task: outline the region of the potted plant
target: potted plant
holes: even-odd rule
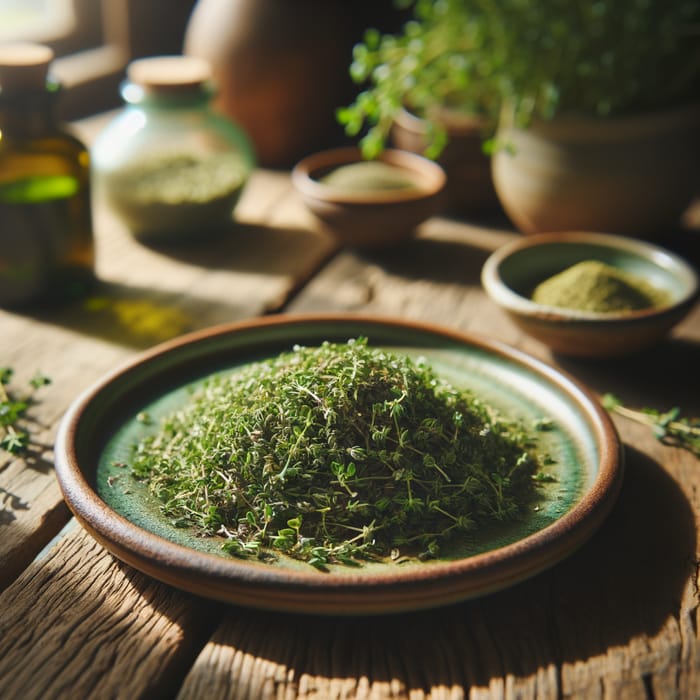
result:
[[[447,200],[450,208],[461,213],[493,207],[497,201],[491,178],[489,157],[481,146],[492,127],[490,120],[497,107],[497,95],[491,90],[481,90],[482,83],[474,80],[474,66],[469,65],[480,42],[480,27],[474,16],[467,22],[465,3],[403,0],[396,0],[399,6],[413,15],[399,34],[382,34],[375,30],[367,30],[363,42],[355,45],[350,73],[355,82],[366,86],[351,106],[338,110],[338,117],[349,135],[355,136],[368,126],[360,141],[365,157],[375,157],[390,138],[396,147],[421,153],[438,160],[448,173]]]
[[[349,107],[339,110],[338,117],[348,133],[358,135],[366,128],[361,142],[368,157],[382,147],[397,116],[405,107],[425,118],[430,125],[430,155],[435,158],[447,137],[436,116],[444,104],[474,111],[489,130],[494,183],[501,203],[515,224],[525,232],[580,228],[647,234],[676,220],[697,190],[700,164],[700,4],[691,0],[644,0],[624,4],[610,0],[563,2],[559,0],[409,0],[414,16],[399,35],[383,35],[370,31],[354,51],[351,76],[366,87]],[[652,141],[658,127],[661,134],[659,142]]]

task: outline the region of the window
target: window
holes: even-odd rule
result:
[[[195,0],[57,0],[0,0],[0,41],[15,40],[35,41],[50,46],[57,55],[52,70],[63,84],[64,90],[60,104],[62,117],[70,120],[120,105],[119,87],[127,62],[139,56],[181,52],[185,28]]]
[[[35,41],[41,43],[50,43],[52,39],[64,36],[75,30],[76,21],[73,0],[0,0],[0,40],[22,40]]]

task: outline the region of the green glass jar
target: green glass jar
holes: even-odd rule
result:
[[[0,46],[0,306],[14,307],[37,303],[54,302],[80,297],[94,283],[94,251],[90,195],[90,168],[88,151],[84,145],[56,121],[54,105],[61,86],[47,74],[54,55],[49,48],[37,44],[16,43]]]
[[[97,137],[92,149],[94,183],[96,192],[137,238],[147,242],[199,241],[208,236],[231,230],[234,222],[233,212],[254,165],[254,155],[248,136],[230,120],[210,109],[213,92],[208,64],[199,58],[180,56],[165,56],[141,59],[130,63],[122,90],[125,106]]]

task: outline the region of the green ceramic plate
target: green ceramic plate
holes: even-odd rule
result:
[[[56,473],[67,503],[77,518],[113,555],[161,581],[204,596],[258,608],[331,614],[377,613],[431,607],[489,593],[524,579],[559,561],[592,535],[612,508],[622,480],[621,446],[608,415],[582,386],[539,361],[492,341],[428,325],[374,317],[344,316],[281,316],[214,328],[182,337],[147,352],[99,382],[74,402],[62,422],[56,441]],[[172,525],[146,491],[119,463],[128,462],[131,447],[149,428],[135,417],[145,410],[157,419],[186,400],[190,388],[214,372],[225,371],[291,349],[295,344],[314,345],[326,340],[341,342],[364,335],[370,344],[426,359],[455,386],[469,387],[507,417],[529,423],[544,418],[553,419],[556,429],[542,433],[539,448],[555,459],[549,470],[557,480],[543,485],[527,516],[513,524],[486,529],[460,540],[441,558],[430,562],[374,563],[355,568],[336,567],[325,573],[289,558],[268,564],[234,558],[221,551],[221,542]]]

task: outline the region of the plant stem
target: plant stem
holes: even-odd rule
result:
[[[641,411],[628,408],[620,404],[613,409],[616,413],[639,423],[651,426],[657,425],[658,421],[654,415]],[[667,428],[672,431],[692,435],[700,436],[700,426],[693,426],[681,421],[671,421],[667,424]]]
[[[677,406],[666,412],[645,408],[637,410],[626,407],[617,397],[609,393],[604,395],[602,401],[605,408],[626,418],[649,427],[660,442],[685,449],[700,458],[700,420],[681,416],[680,410]]]

